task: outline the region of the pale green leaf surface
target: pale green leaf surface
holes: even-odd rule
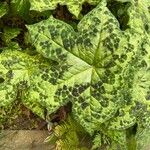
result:
[[[109,119],[116,113],[119,103],[115,97],[113,92],[117,92],[118,84],[118,80],[114,80],[119,78],[117,71],[120,67],[119,64],[112,66],[110,62],[115,64],[115,60],[112,62],[112,53],[115,53],[115,47],[119,50],[118,46],[123,47],[123,42],[127,39],[124,37],[121,43],[119,38],[117,38],[117,34],[122,36],[120,31],[118,22],[113,17],[109,11],[104,7],[105,3],[103,3],[90,13],[79,23],[78,28],[78,34],[68,25],[51,17],[50,19],[28,27],[33,43],[37,49],[43,56],[51,59],[57,61],[58,65],[57,69],[54,70],[55,76],[54,80],[51,82],[51,86],[48,102],[45,98],[46,105],[50,113],[54,111],[64,103],[72,100],[73,106],[73,110],[75,115],[78,120],[80,120],[81,124],[88,128],[89,131],[94,129],[100,124]],[[108,41],[110,36],[115,37],[110,41],[112,45],[110,48]],[[112,31],[110,34],[109,30],[105,30],[111,23]],[[66,65],[64,72],[60,74],[62,69],[61,68]],[[29,95],[28,99],[33,99],[33,93]],[[112,23],[107,21],[112,18]],[[107,80],[106,76],[110,76],[111,77]],[[60,102],[58,106],[56,102]],[[108,69],[104,69],[105,66]]]
[[[139,126],[149,126],[150,118],[149,119],[150,113],[150,104],[149,99],[150,99],[149,95],[150,87],[150,17],[150,13],[148,9],[150,5],[150,3],[146,0],[145,3],[143,1],[139,0],[140,1],[136,1],[132,4],[136,4],[131,6],[128,13],[129,13],[130,19],[128,24],[133,37],[135,39],[131,38],[131,43],[135,40],[138,44],[131,44],[135,46],[136,46],[136,52],[134,56],[131,60],[128,65],[123,71],[124,73],[122,77],[124,76],[124,81],[123,90],[120,92],[124,93],[124,94],[123,98],[126,100],[126,104],[117,112],[119,113],[118,117],[114,118],[113,121],[111,119],[110,128],[121,129],[125,129],[131,126],[137,122],[138,122]]]
[[[0,107],[7,107],[16,100],[23,100],[24,105],[28,107],[34,112],[40,116],[44,118],[44,110],[41,105],[41,104],[34,100],[31,104],[30,101],[25,99],[23,99],[24,92],[30,90],[29,88],[32,83],[30,80],[32,79],[32,75],[36,74],[39,70],[38,67],[43,64],[40,62],[39,64],[38,60],[36,61],[37,58],[31,57],[26,54],[24,54],[21,52],[15,50],[13,51],[4,51],[0,56],[0,80],[1,78],[0,87],[0,96],[1,94],[0,101]]]
[[[118,21],[115,18],[106,7],[106,2],[103,1],[92,11],[81,20],[78,26],[78,32],[75,32],[72,27],[63,22],[57,20],[52,17],[35,25],[28,26],[32,41],[38,52],[40,53],[45,57],[54,60],[58,63],[57,72],[55,82],[51,86],[51,96],[49,101],[45,100],[46,106],[55,106],[47,108],[50,113],[56,110],[56,108],[60,106],[54,105],[56,101],[61,105],[69,101],[73,102],[73,111],[77,120],[90,132],[97,128],[102,123],[110,119],[110,124],[110,128],[121,129],[127,128],[132,125],[137,121],[136,116],[138,119],[136,108],[139,101],[143,105],[148,102],[145,99],[150,83],[148,74],[144,82],[140,80],[138,85],[137,80],[142,73],[143,76],[143,71],[149,74],[149,43],[145,41],[149,38],[149,33],[145,28],[145,24],[149,21],[148,10],[145,10],[146,6],[139,1],[140,8],[133,1],[128,13],[130,17],[129,24],[128,22],[129,27],[125,32],[120,30]],[[66,63],[66,69],[61,77],[59,75],[59,69]],[[144,20],[140,19],[144,14],[147,18]],[[139,95],[135,99],[135,94],[138,90]],[[145,88],[140,88],[140,84],[144,84]],[[145,14],[140,13],[141,9],[145,11]],[[29,99],[32,99],[32,95],[29,95]],[[117,117],[111,118],[118,113]],[[140,11],[136,12],[137,8]],[[138,24],[139,19],[141,23]],[[84,90],[79,91],[80,88]]]
[[[90,4],[94,4],[92,5],[98,4],[100,0],[66,0],[68,1],[64,0],[30,0],[31,6],[31,10],[41,11],[50,10],[54,10],[56,8],[58,4],[63,5],[67,5],[69,11],[77,17],[79,16],[80,12],[82,9],[82,5],[84,2],[88,2]]]

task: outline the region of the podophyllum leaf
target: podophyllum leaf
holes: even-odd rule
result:
[[[118,80],[119,76],[117,71],[120,71],[120,67],[119,63],[113,60],[114,55],[118,54],[117,49],[120,51],[127,38],[123,38],[120,31],[118,22],[115,19],[104,5],[106,3],[101,3],[97,8],[90,13],[82,20],[78,26],[78,34],[68,25],[51,17],[50,19],[46,20],[34,25],[28,26],[31,36],[33,43],[39,52],[44,56],[51,59],[56,61],[58,65],[54,67],[52,76],[51,83],[51,90],[49,100],[45,100],[46,106],[50,113],[54,111],[62,105],[68,101],[72,101],[73,105],[73,110],[76,117],[81,123],[83,125],[90,131],[97,127],[100,124],[109,119],[116,113],[119,104],[117,97]],[[28,99],[33,99],[33,94],[28,96]],[[122,37],[122,42],[120,40],[116,35]],[[106,29],[110,28],[110,24],[112,33]],[[110,42],[111,46],[109,45],[110,35],[112,38]],[[111,19],[111,22],[108,21]],[[48,78],[45,80],[49,80]]]
[[[49,76],[43,77],[51,83],[50,88],[47,88],[43,97],[46,96],[43,100],[49,113],[55,112],[54,111],[66,102],[71,101],[73,105],[73,112],[77,120],[91,133],[102,123],[108,120],[110,121],[110,128],[117,129],[126,128],[134,124],[137,120],[138,116],[138,111],[135,110],[138,106],[138,103],[149,107],[149,102],[146,101],[146,96],[150,84],[149,75],[146,76],[145,81],[139,77],[145,74],[149,74],[149,42],[146,41],[149,37],[149,19],[147,6],[143,4],[143,1],[138,1],[139,3],[132,1],[131,6],[128,11],[129,17],[128,29],[126,31],[122,31],[119,27],[119,23],[115,17],[111,13],[106,6],[106,2],[103,0],[98,6],[81,20],[78,26],[78,32],[75,32],[72,27],[67,24],[52,17],[35,25],[27,26],[31,35],[31,39],[38,52],[42,54],[45,57],[55,61],[57,63],[50,70],[54,73],[49,73]],[[34,90],[27,95],[27,99],[34,100],[36,96],[34,93],[40,93],[40,90]],[[140,106],[143,112],[149,113],[149,108],[145,109]],[[45,94],[48,89],[51,91],[49,95]],[[117,116],[110,120],[114,115]],[[134,95],[138,93],[138,97]]]
[[[44,118],[44,110],[40,103],[37,102],[35,98],[29,106],[30,101],[23,98],[25,96],[23,96],[25,92],[28,92],[30,86],[35,86],[30,84],[32,84],[32,78],[34,78],[38,80],[38,78],[36,78],[36,74],[39,74],[40,77],[40,72],[41,72],[39,68],[42,63],[42,62],[39,63],[37,58],[32,57],[15,50],[14,51],[8,50],[9,51],[4,51],[0,56],[0,96],[1,94],[0,101],[0,107],[8,107],[13,102],[18,99],[21,100],[19,99],[23,100],[24,105],[28,107],[34,112],[35,112],[40,116]]]
[[[0,18],[6,14],[8,9],[7,3],[5,2],[0,2]]]
[[[131,19],[129,20],[129,24],[132,33],[136,32],[140,33],[145,36],[134,36],[134,40],[136,38],[137,43],[138,41],[136,49],[137,51],[136,53],[129,63],[128,67],[124,69],[124,73],[122,77],[124,77],[124,82],[122,93],[125,93],[124,94],[123,98],[126,100],[126,104],[118,111],[118,116],[112,120],[111,119],[111,123],[110,128],[120,129],[124,129],[127,128],[137,122],[139,126],[149,126],[150,106],[149,98],[150,84],[150,33],[149,29],[150,25],[150,17],[148,9],[150,4],[149,4],[147,0],[143,3],[144,2],[139,0],[138,2],[135,2],[135,5],[132,5],[129,11],[129,15]],[[133,39],[131,39],[132,41],[133,43]],[[137,7],[134,6],[139,6]],[[142,37],[141,39],[139,38]]]
[[[49,0],[51,1],[47,0],[30,0],[31,6],[31,10],[41,11],[50,10],[54,10],[57,6],[58,4],[63,5],[67,5],[68,8],[70,12],[76,16],[77,17],[79,16],[80,12],[82,9],[82,5],[84,2],[88,2],[90,4],[94,4],[92,5],[98,4],[100,0],[66,0],[68,1],[64,0]]]

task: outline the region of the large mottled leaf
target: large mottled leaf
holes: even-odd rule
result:
[[[55,65],[52,74],[49,73],[49,78],[45,76],[45,80],[49,80],[51,84],[50,89],[46,88],[50,92],[48,96],[46,92],[47,100],[45,97],[44,101],[49,113],[51,113],[56,110],[62,105],[70,101],[73,103],[73,111],[75,116],[90,132],[99,125],[114,116],[117,110],[119,104],[119,100],[117,97],[117,89],[119,88],[120,80],[118,72],[121,71],[121,66],[113,57],[119,56],[121,52],[125,43],[127,42],[127,38],[122,35],[117,21],[112,15],[106,7],[104,7],[105,3],[101,3],[97,8],[90,13],[79,23],[78,28],[78,34],[68,25],[51,17],[49,19],[34,25],[28,26],[32,41],[38,51],[46,57],[56,61],[56,67]],[[35,91],[33,88],[33,92],[30,91],[26,98],[31,100],[35,98],[33,93],[40,93],[40,91]],[[127,63],[122,63],[122,68],[123,66]],[[35,86],[37,81],[35,81]]]
[[[143,2],[139,1],[139,3],[133,1],[128,11],[129,19],[128,25],[129,27],[126,31],[122,31],[117,20],[111,13],[106,6],[106,2],[102,1],[97,7],[81,20],[78,26],[78,32],[75,32],[73,28],[65,23],[50,17],[49,19],[34,25],[28,26],[29,31],[31,35],[31,39],[38,52],[42,54],[43,56],[52,60],[56,61],[57,65],[54,66],[53,73],[46,80],[50,80],[51,86],[50,91],[50,97],[44,100],[45,104],[50,114],[62,105],[70,100],[73,104],[73,112],[77,120],[90,132],[97,128],[102,123],[108,120],[110,120],[110,128],[126,128],[133,125],[138,120],[136,108],[139,102],[149,107],[149,102],[146,101],[146,95],[149,88],[149,54],[149,24],[146,23],[149,21],[148,9],[146,3],[143,6]],[[27,95],[28,99],[33,99],[32,94],[36,92],[33,89],[33,93]],[[142,111],[148,113],[149,108],[143,110],[141,106]],[[146,72],[147,76],[142,79]],[[113,119],[111,119],[113,116],[117,116]]]
[[[78,17],[80,12],[82,9],[82,4],[85,2],[87,2],[94,5],[97,4],[99,4],[97,3],[101,0],[66,0],[68,1],[64,0],[30,0],[31,6],[31,10],[42,11],[48,10],[52,10],[56,8],[58,4],[63,5],[67,5],[68,8],[70,12],[76,16],[77,17]]]
[[[122,77],[124,78],[124,82],[122,87],[120,91],[123,97],[122,98],[126,100],[125,105],[124,104],[122,108],[120,108],[118,112],[118,116],[112,120],[111,121],[109,128],[122,129],[127,128],[132,125],[136,122],[138,122],[139,126],[149,126],[150,120],[150,104],[149,99],[150,99],[149,95],[150,87],[150,14],[148,9],[150,5],[150,3],[146,0],[144,4],[143,1],[139,0],[138,2],[134,2],[136,3],[130,7],[129,14],[130,18],[129,23],[130,31],[132,36],[137,33],[144,35],[142,36],[134,36],[135,41],[137,41],[137,45],[133,44],[130,46],[137,46],[135,55],[131,59],[128,64],[128,67],[124,68],[123,71]],[[131,42],[134,42],[133,38],[130,38]]]
[[[0,2],[0,18],[6,14],[8,10],[8,7],[6,2]]]

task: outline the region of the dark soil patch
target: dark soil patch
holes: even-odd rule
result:
[[[47,129],[47,125],[46,121],[42,119],[36,115],[31,112],[31,111],[21,104],[19,104],[15,107],[13,107],[11,111],[7,112],[6,113],[7,116],[4,116],[5,119],[3,123],[2,128],[8,130],[28,130],[35,129],[39,130],[43,129]]]

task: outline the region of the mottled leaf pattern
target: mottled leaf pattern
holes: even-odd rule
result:
[[[41,70],[40,69],[41,67],[39,66],[43,66],[42,60],[39,62],[40,59],[37,57],[35,58],[21,52],[15,50],[13,51],[4,51],[0,56],[0,96],[1,94],[0,101],[0,106],[3,107],[8,107],[13,102],[18,99],[21,99],[25,106],[29,107],[32,111],[36,113],[43,118],[44,118],[44,110],[41,104],[36,101],[36,98],[34,101],[30,102],[30,100],[28,100],[24,99],[24,93],[31,89],[28,87],[32,86],[32,81],[31,83],[32,78],[35,78],[36,80],[36,74],[40,75],[39,76],[39,79],[42,74],[40,74]],[[45,66],[49,64],[44,63],[44,67]]]
[[[112,120],[111,119],[110,128],[121,129],[123,129],[129,127],[135,123],[135,122],[139,122],[139,126],[149,126],[150,118],[150,104],[149,100],[150,82],[150,30],[149,32],[150,26],[150,17],[148,7],[150,5],[148,1],[142,2],[144,1],[138,0],[140,1],[135,1],[134,6],[133,4],[130,8],[129,14],[130,18],[129,23],[129,27],[130,27],[126,32],[131,32],[128,44],[130,44],[130,46],[128,50],[129,51],[133,51],[133,50],[135,46],[136,52],[129,62],[127,67],[123,69],[123,73],[122,77],[124,78],[124,82],[122,87],[119,87],[122,89],[121,93],[123,97],[122,97],[125,101],[125,106],[124,104],[122,108],[120,108],[118,112],[118,116]],[[139,7],[134,7],[137,6]],[[132,42],[129,41],[131,40]]]
[[[94,4],[92,5],[99,4],[97,3],[101,0],[66,0],[68,1],[64,0],[30,0],[31,6],[31,10],[42,11],[48,10],[52,10],[56,8],[58,4],[63,5],[67,5],[69,11],[77,17],[79,16],[80,12],[82,9],[82,5],[84,2],[88,2],[90,4]]]
[[[122,31],[119,27],[119,23],[106,6],[106,2],[102,1],[97,7],[81,20],[78,26],[78,32],[75,32],[72,27],[62,22],[51,17],[49,19],[34,25],[28,26],[32,41],[38,52],[42,54],[45,57],[57,62],[57,69],[53,71],[55,75],[55,79],[51,84],[52,88],[50,100],[45,100],[46,106],[52,106],[48,108],[49,113],[54,111],[61,105],[69,101],[73,102],[73,112],[77,120],[90,132],[94,131],[102,123],[106,121],[110,122],[109,128],[114,129],[124,129],[132,126],[139,118],[140,110],[136,107],[140,107],[145,113],[142,118],[144,118],[145,114],[149,114],[149,108],[144,108],[150,104],[146,99],[146,95],[149,89],[150,82],[149,69],[150,62],[149,57],[149,24],[146,23],[150,21],[147,6],[141,1],[133,1],[128,11],[130,17],[128,25],[129,27],[126,31]],[[60,69],[66,63],[66,69],[60,77]],[[54,102],[60,102],[58,107],[54,105]],[[28,99],[31,99],[32,95],[30,95]],[[112,120],[112,116],[116,116]]]
[[[45,113],[50,114],[58,110],[59,107],[64,105],[69,102],[72,102],[72,111],[76,120],[91,134],[100,129],[102,124],[108,128],[108,132],[112,135],[114,130],[123,130],[137,123],[140,126],[150,126],[150,39],[150,5],[148,0],[132,0],[127,2],[131,5],[127,11],[129,18],[127,30],[122,30],[117,19],[107,7],[107,0],[101,0],[99,5],[83,18],[78,25],[76,31],[69,25],[52,17],[33,25],[28,25],[27,27],[31,37],[31,41],[39,54],[45,57],[35,56],[31,56],[18,52],[5,52],[0,55],[0,95],[0,106],[5,106],[12,103],[19,96],[24,104],[37,114],[44,118]],[[34,6],[39,6],[39,11],[42,7],[42,3]],[[47,0],[47,6],[52,3]],[[116,134],[114,141],[118,138]],[[123,134],[118,131],[118,135]],[[33,9],[33,4],[31,8]],[[124,2],[119,0],[117,1]]]

